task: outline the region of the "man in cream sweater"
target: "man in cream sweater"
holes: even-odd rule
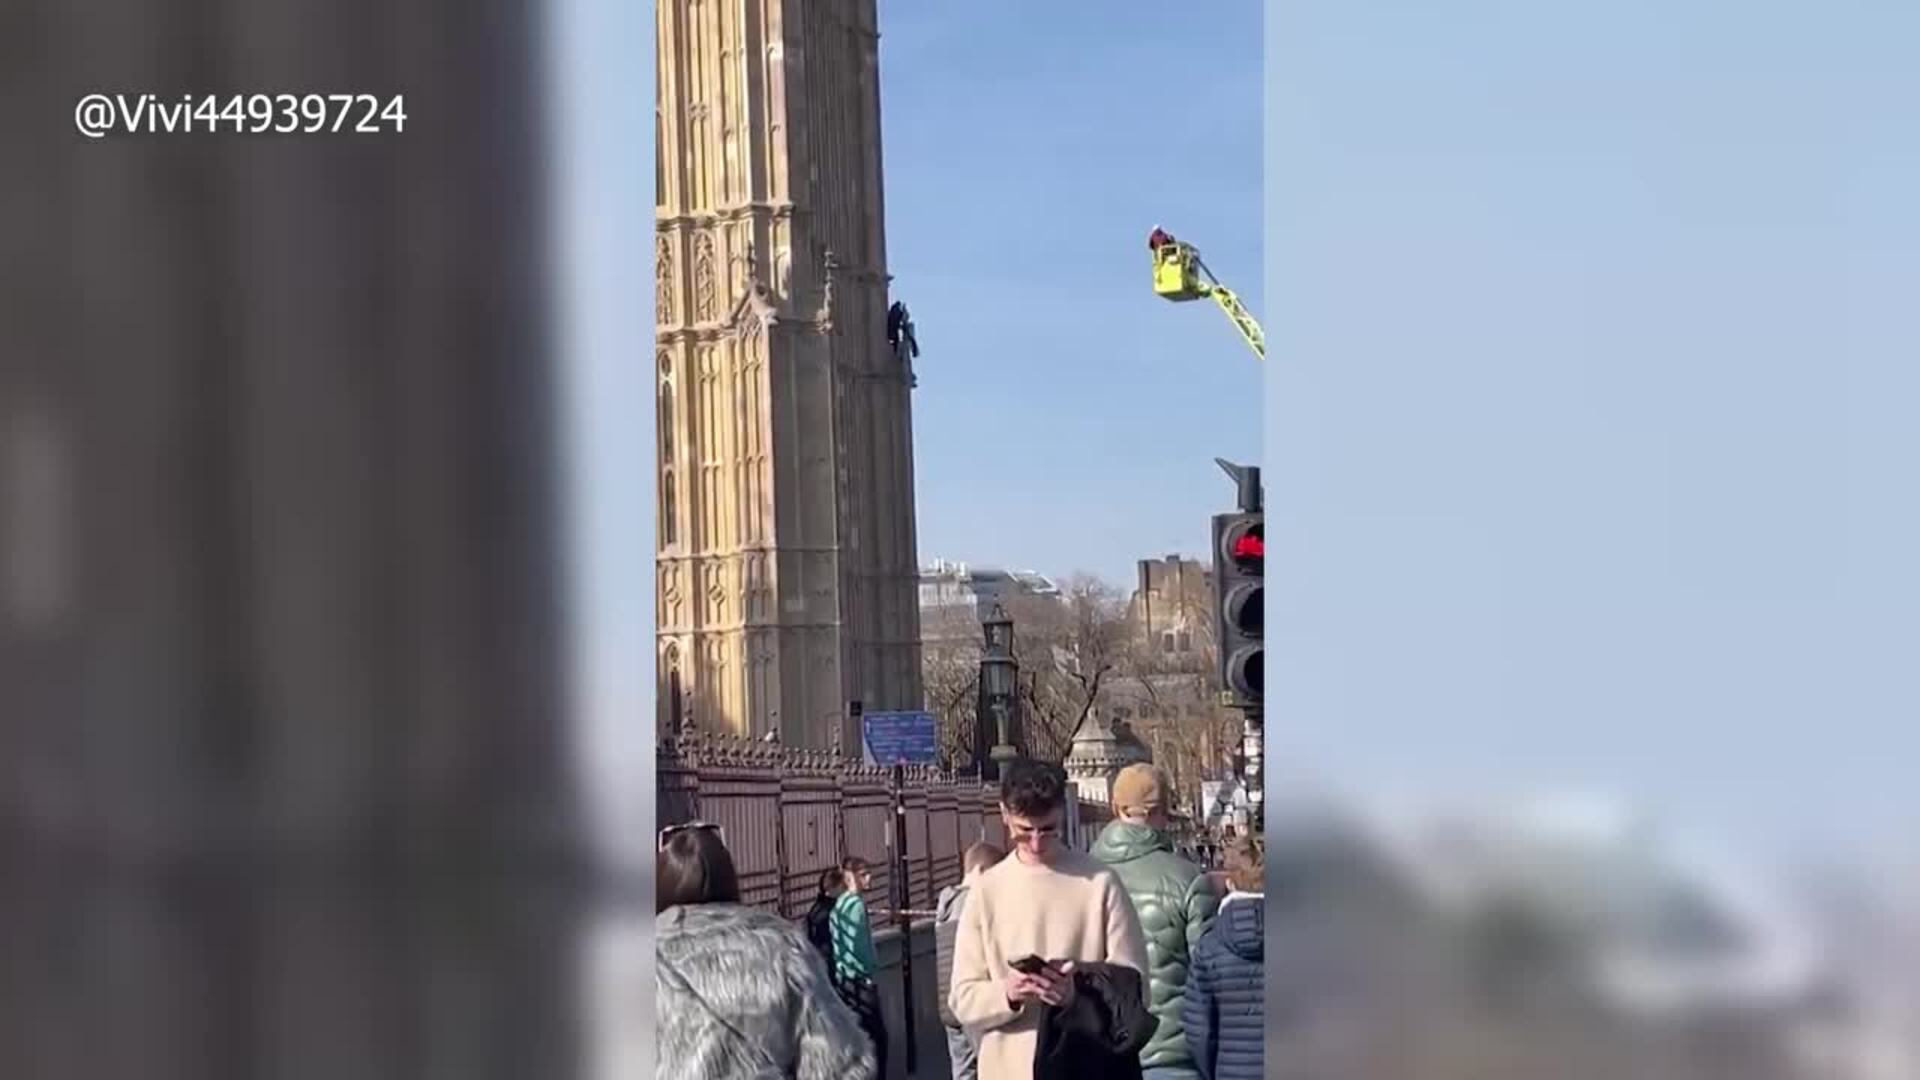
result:
[[[1003,773],[999,803],[1012,855],[981,875],[970,891],[955,945],[950,1010],[963,1027],[979,1037],[979,1080],[1031,1080],[1040,1017],[1047,1006],[1065,1004],[1073,995],[1072,967],[1078,963],[1101,962],[1126,966],[1140,972],[1144,995],[1148,960],[1140,921],[1118,877],[1101,863],[1065,847],[1061,836],[1067,792],[1064,774],[1057,767],[1022,759],[1008,764]],[[1024,975],[1010,965],[1030,955],[1055,963],[1057,969]]]

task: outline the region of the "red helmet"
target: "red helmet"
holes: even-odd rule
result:
[[[1156,225],[1149,237],[1149,249],[1156,251],[1166,244],[1173,242],[1173,236],[1162,228]]]

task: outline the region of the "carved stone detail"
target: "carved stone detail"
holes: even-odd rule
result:
[[[728,591],[725,585],[723,566],[716,561],[710,561],[704,566],[706,613],[705,624],[711,626],[725,623],[727,619],[727,609]]]
[[[745,590],[746,598],[745,615],[750,620],[760,620],[768,617],[770,604],[769,589],[766,577],[766,558],[763,553],[755,552],[747,556],[745,562]]]
[[[677,629],[684,627],[684,596],[681,584],[681,563],[661,563],[659,570],[659,595],[662,626]]]
[[[662,234],[656,236],[656,325],[662,327],[674,325],[673,257],[672,246],[667,236]]]
[[[715,321],[717,309],[717,281],[713,238],[710,233],[703,232],[696,235],[694,248],[693,271],[694,322],[707,323]]]
[[[840,265],[832,250],[827,250],[822,253],[821,263],[822,271],[819,308],[815,323],[821,333],[831,333],[834,328],[836,278]]]

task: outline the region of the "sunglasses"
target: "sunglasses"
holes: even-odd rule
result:
[[[672,838],[682,833],[701,831],[714,833],[719,839],[722,845],[725,846],[725,834],[720,825],[704,822],[692,822],[665,827],[658,833],[658,851],[665,851]]]

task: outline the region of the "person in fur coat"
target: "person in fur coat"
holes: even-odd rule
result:
[[[698,824],[670,829],[662,834],[657,861],[656,990],[657,1078],[669,1080],[875,1080],[875,1051],[855,1016],[835,992],[820,956],[801,929],[776,914],[742,906],[735,869],[717,827]]]

